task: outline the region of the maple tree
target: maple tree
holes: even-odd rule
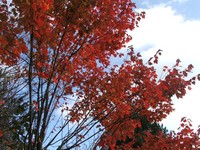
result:
[[[126,76],[126,82],[128,78],[132,80],[130,87],[122,87],[121,90],[126,93],[122,98],[124,104],[126,104],[122,110],[118,109],[119,112],[113,113],[112,122],[117,122],[120,120],[125,120],[118,124],[114,125],[105,132],[102,136],[102,139],[98,142],[102,147],[106,147],[109,145],[109,149],[130,149],[137,140],[135,137],[134,129],[141,128],[141,123],[140,119],[133,119],[133,115],[138,115],[147,117],[147,120],[151,122],[158,122],[165,118],[169,114],[173,111],[172,103],[172,99],[171,99],[174,95],[178,98],[182,98],[186,93],[186,89],[191,89],[190,85],[195,84],[196,78],[200,79],[199,78],[200,74],[190,79],[186,78],[193,67],[193,66],[189,64],[187,68],[182,70],[180,65],[180,61],[178,58],[173,68],[169,68],[166,66],[163,67],[163,72],[166,73],[164,77],[160,79],[158,79],[154,65],[158,63],[158,58],[161,54],[161,50],[158,50],[154,57],[150,58],[148,62],[144,64],[140,54],[134,54],[133,48],[131,46],[130,57],[130,61],[126,61],[132,65],[122,65],[117,74],[118,75],[122,74]],[[147,130],[142,146],[136,149],[179,149],[188,148],[192,149],[193,147],[197,149],[199,148],[199,142],[200,138],[199,130],[194,131],[190,122],[188,126],[185,118],[182,124],[181,123],[182,129],[179,133],[168,134],[166,138],[162,133],[154,135]],[[128,139],[133,139],[128,143],[126,142],[122,145],[116,145],[117,140],[121,141],[125,141]],[[122,112],[126,112],[121,117]],[[123,89],[127,89],[124,91],[122,89]]]
[[[21,125],[24,129],[23,133],[19,134],[19,139],[24,149],[47,149],[54,145],[58,149],[72,149],[81,145],[94,138],[91,148],[95,149],[98,146],[103,147],[108,144],[111,149],[116,148],[116,140],[126,140],[127,137],[134,138],[134,132],[130,132],[142,125],[140,120],[131,118],[133,115],[138,114],[142,116],[148,116],[148,121],[160,121],[164,118],[173,110],[171,98],[175,94],[179,99],[186,94],[186,88],[190,88],[190,85],[195,83],[196,78],[200,79],[200,76],[187,80],[187,75],[194,66],[190,65],[184,71],[179,68],[179,60],[177,60],[176,65],[171,69],[164,67],[166,76],[158,80],[154,66],[158,61],[158,55],[162,52],[158,51],[145,65],[140,55],[134,53],[133,47],[127,48],[127,58],[121,66],[110,66],[111,56],[122,58],[124,54],[117,51],[133,38],[127,32],[127,30],[132,30],[138,25],[138,21],[145,16],[145,12],[137,13],[134,10],[136,6],[131,0],[107,0],[103,1],[93,0],[22,0],[13,0],[10,2],[3,0],[0,7],[1,11],[0,58],[1,63],[12,68],[17,65],[16,80],[20,81],[24,87],[20,92],[25,94],[24,100],[28,107],[26,111],[21,117],[26,121]],[[180,146],[179,138],[187,145],[190,141],[190,136],[193,141],[197,145],[198,136],[190,130],[183,130],[180,134],[185,136],[181,137],[172,135],[170,140]],[[143,147],[147,147],[154,142],[152,138],[146,138]],[[186,141],[185,134],[190,135]],[[169,145],[165,140],[163,146]],[[124,145],[124,148],[131,145]]]

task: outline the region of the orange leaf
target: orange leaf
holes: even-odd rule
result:
[[[53,80],[55,83],[58,83],[58,80],[55,76]]]
[[[43,64],[40,62],[39,63],[38,61],[37,66],[41,68],[43,67]]]

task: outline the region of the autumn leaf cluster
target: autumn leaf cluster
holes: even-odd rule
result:
[[[186,78],[194,66],[190,65],[186,69],[180,68],[180,61],[178,58],[173,67],[163,66],[164,77],[159,78],[155,68],[162,51],[158,50],[156,54],[145,63],[140,54],[135,52],[132,46],[127,48],[126,44],[133,38],[128,34],[127,30],[133,30],[137,27],[140,20],[146,16],[144,12],[138,13],[135,11],[136,5],[130,0],[107,0],[103,1],[93,0],[14,0],[10,2],[3,0],[1,4],[0,47],[0,58],[1,66],[6,66],[18,70],[15,76],[15,80],[19,81],[23,87],[20,93],[25,93],[23,100],[28,109],[20,117],[24,118],[21,124],[24,128],[23,132],[20,132],[17,137],[20,142],[18,149],[46,149],[55,144],[59,144],[58,149],[65,148],[71,149],[77,147],[98,135],[99,135],[91,145],[94,150],[98,146],[103,148],[107,146],[113,149],[124,149],[131,148],[135,141],[134,129],[142,127],[139,119],[132,118],[136,114],[147,118],[149,122],[158,122],[167,117],[173,110],[172,96],[182,98],[195,82],[200,79],[200,74],[190,79]],[[148,149],[152,147],[155,149],[178,149],[191,148],[198,149],[200,145],[199,140],[199,132],[192,131],[190,122],[183,118],[180,132],[168,135],[165,138],[162,133],[154,135],[147,131],[144,144],[137,149]],[[111,56],[124,60],[123,65],[111,65]],[[117,140],[124,141],[128,138],[133,140],[129,143],[119,146],[115,145]],[[122,48],[126,49],[125,54],[118,51]],[[4,136],[3,129],[0,129],[0,137]],[[58,139],[63,131],[67,131],[65,135]],[[3,100],[1,100],[0,106],[4,107]],[[95,133],[91,134],[91,129],[95,129]],[[60,117],[57,112],[62,115]]]

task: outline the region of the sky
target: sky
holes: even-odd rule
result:
[[[162,49],[163,51],[162,55],[159,60],[160,66],[156,67],[158,68],[164,65],[172,66],[175,62],[178,57],[181,61],[183,69],[189,64],[193,64],[194,68],[192,74],[191,72],[190,77],[197,75],[200,71],[200,57],[199,53],[200,49],[200,10],[199,8],[200,4],[200,0],[146,0],[142,1],[138,0],[134,0],[137,6],[137,12],[146,11],[146,18],[139,22],[139,26],[140,27],[129,33],[132,35],[133,39],[129,44],[134,46],[136,52],[141,52],[144,59],[147,59],[154,55],[158,49]],[[199,118],[200,110],[200,83],[197,82],[195,86],[192,86],[192,90],[188,90],[186,96],[181,99],[177,99],[173,97],[175,111],[172,113],[164,120],[161,122],[170,130],[177,130],[180,125],[180,121],[182,117],[187,117],[191,119],[195,130],[200,124],[200,116]]]

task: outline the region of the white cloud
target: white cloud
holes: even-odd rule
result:
[[[193,76],[200,73],[200,57],[198,54],[200,50],[200,46],[199,42],[200,36],[200,20],[186,20],[183,16],[179,14],[169,6],[161,5],[144,10],[146,13],[146,18],[139,23],[140,27],[136,29],[132,32],[133,40],[129,45],[134,45],[136,51],[141,51],[144,58],[148,59],[149,57],[153,56],[158,49],[164,50],[160,61],[162,65],[170,65],[174,64],[176,59],[180,58],[182,62],[182,66],[185,67],[190,63],[194,65]],[[199,90],[200,88],[200,84],[197,84],[192,91],[188,91],[188,93],[183,99],[179,100],[175,100],[175,106],[176,111],[174,112],[165,120],[162,122],[170,129],[176,129],[179,125],[181,117],[187,116],[193,120],[195,127],[197,127],[197,124],[200,124],[200,120],[198,114],[200,114],[200,109],[198,108],[200,105],[200,99],[199,101],[200,94]],[[184,1],[179,0],[180,3]]]

